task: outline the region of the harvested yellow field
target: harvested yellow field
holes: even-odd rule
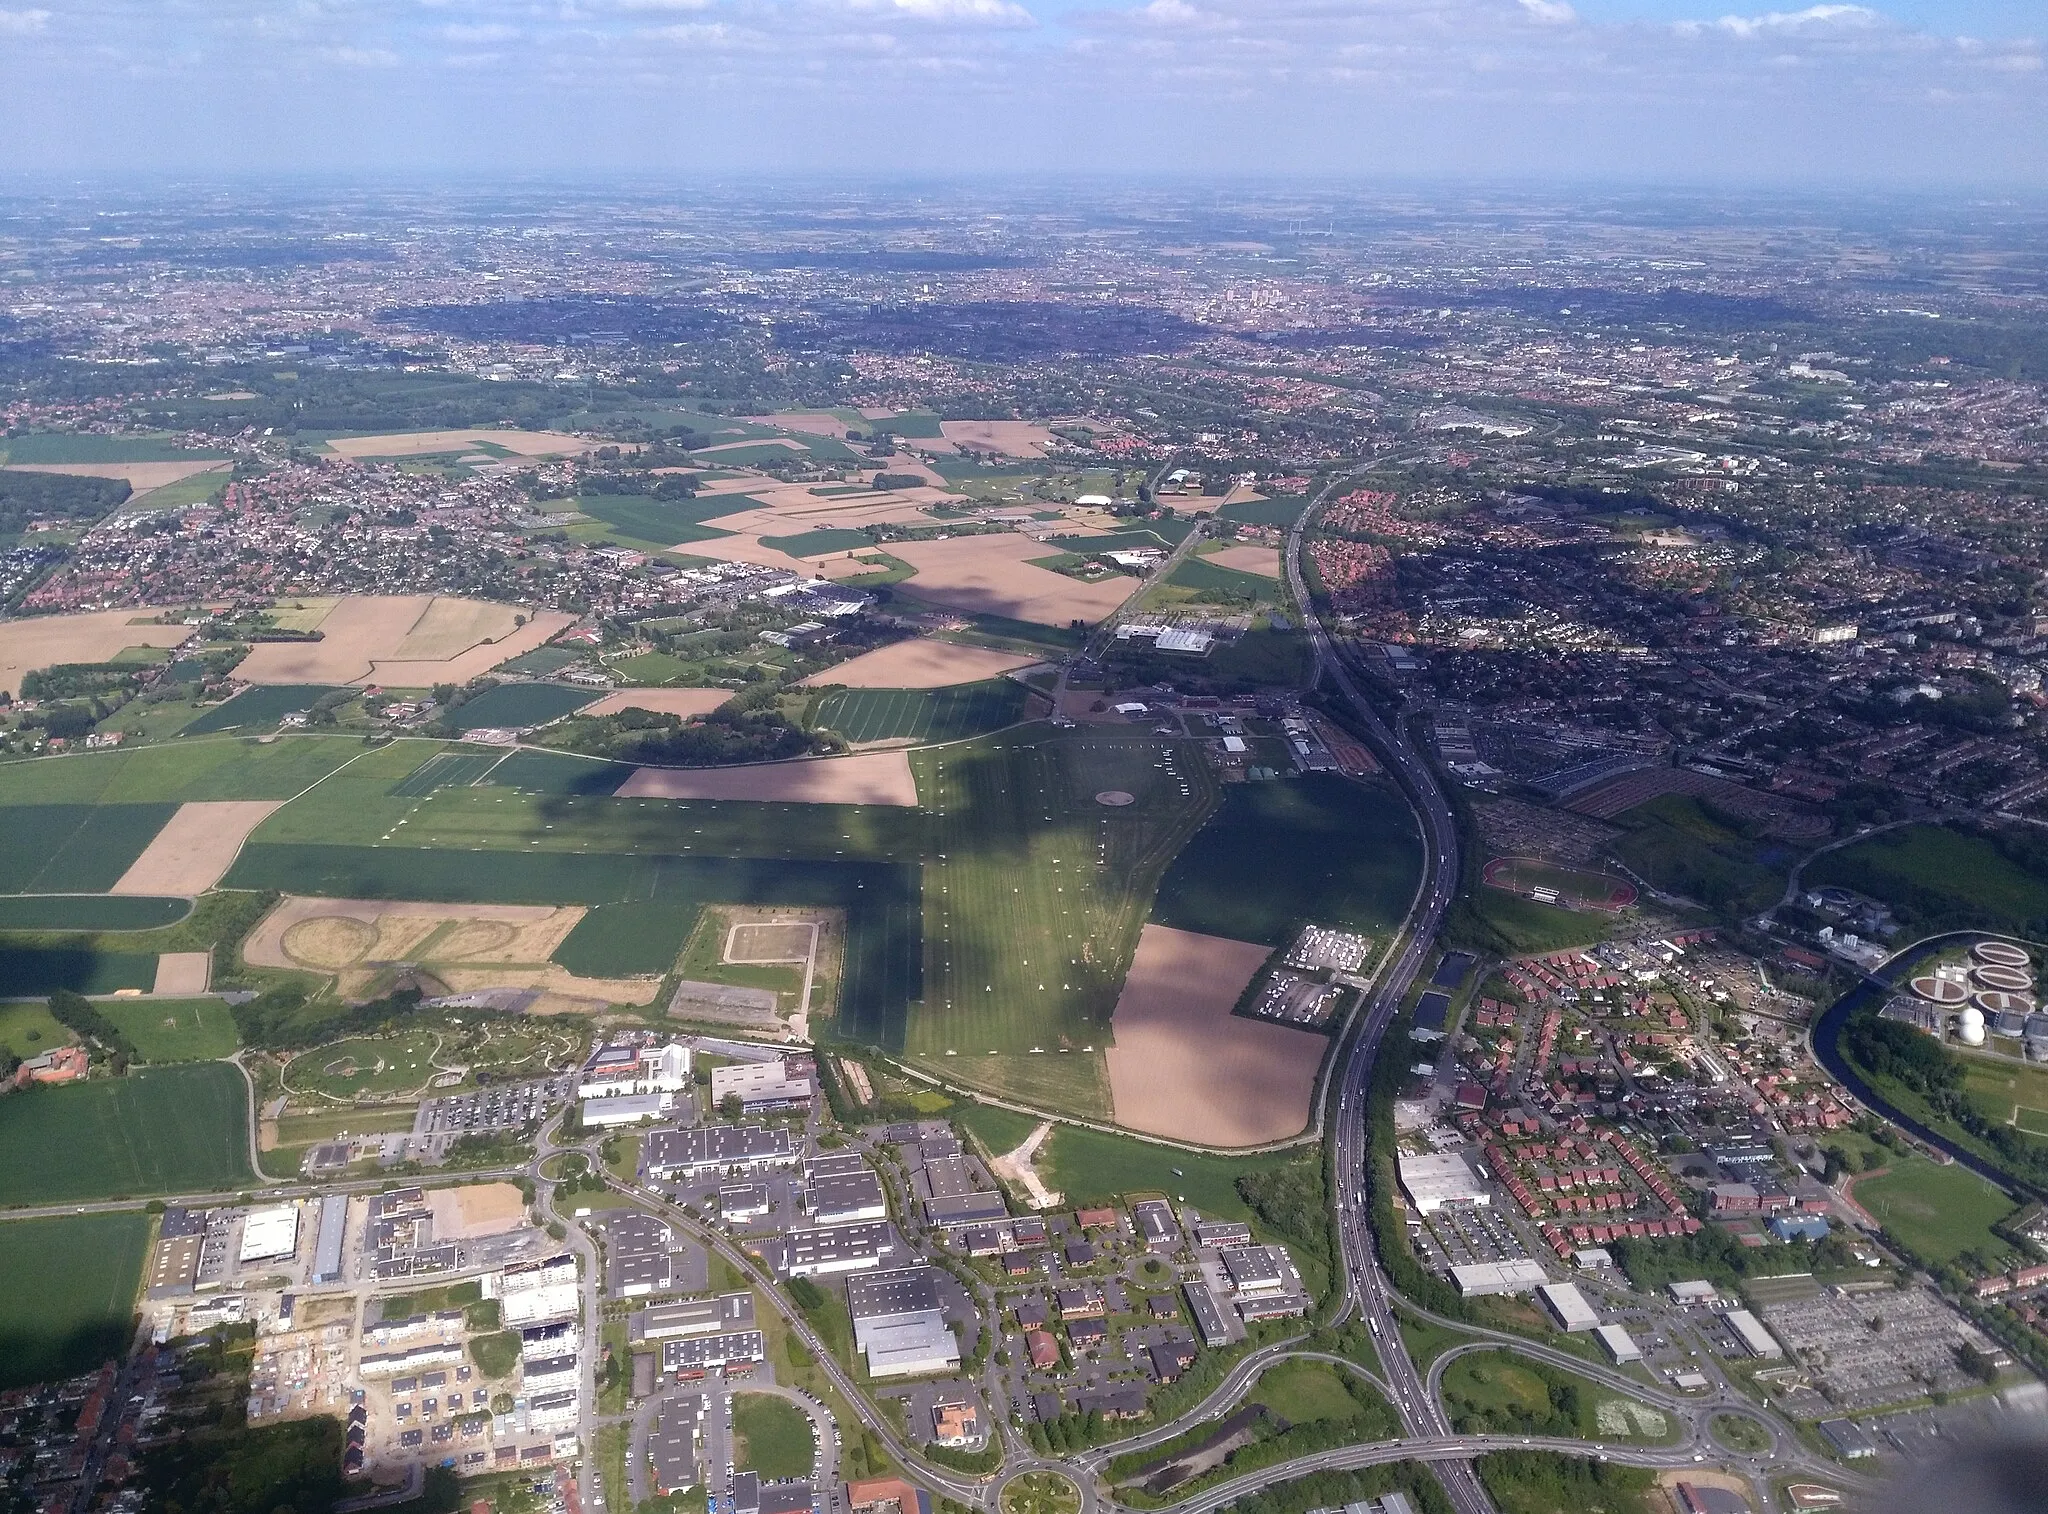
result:
[[[905,752],[893,751],[732,767],[696,769],[640,768],[616,791],[620,798],[748,800],[797,803],[917,806],[916,785]]]
[[[118,895],[197,895],[215,886],[233,863],[250,833],[283,801],[204,801],[183,803],[109,891]]]
[[[119,462],[52,464],[8,464],[5,471],[55,473],[81,477],[118,478],[128,482],[135,496],[199,473],[230,468],[231,464],[218,460],[187,459],[155,462]]]
[[[914,639],[891,644],[806,677],[800,683],[811,686],[838,685],[851,688],[936,688],[985,680],[1036,663],[1043,659],[927,639]]]
[[[1027,422],[1004,420],[942,421],[941,430],[944,440],[960,450],[975,449],[993,451],[1012,457],[1029,459],[1047,456],[1046,448],[1056,439],[1046,427]]]
[[[704,688],[623,689],[609,694],[577,712],[581,717],[615,714],[627,709],[637,709],[653,713],[675,714],[686,719],[710,713],[733,697],[733,690]]]
[[[464,682],[541,645],[574,622],[574,617],[558,611],[525,611],[516,606],[444,596],[408,595],[404,596],[350,596],[338,600],[312,627],[322,635],[318,642],[259,642],[236,670],[237,677],[253,683],[343,684],[376,682],[393,687],[428,687],[440,682]],[[295,620],[310,619],[317,602],[308,601]],[[512,624],[521,613],[529,617],[524,627]]]
[[[124,648],[144,646],[168,649],[179,645],[193,633],[184,625],[135,624],[157,613],[145,607],[67,615],[33,617],[0,622],[0,687],[11,697],[18,696],[23,673],[63,663],[89,663],[110,661]]]
[[[498,1234],[517,1228],[526,1220],[526,1203],[520,1188],[507,1181],[433,1189],[428,1196],[436,1238],[471,1240]]]
[[[367,458],[398,458],[479,450],[479,443],[487,443],[524,457],[576,456],[601,444],[595,441],[565,433],[469,428],[330,439],[326,444],[329,450],[351,460]]]
[[[211,954],[207,951],[158,954],[152,991],[154,995],[162,997],[188,997],[203,994],[209,989]]]
[[[331,973],[344,997],[365,997],[400,969],[414,970],[457,993],[499,988],[534,990],[544,996],[529,1012],[585,1012],[608,1005],[652,1003],[660,978],[582,978],[549,960],[586,912],[584,907],[489,905],[286,896],[257,926],[243,946],[249,965]]]
[[[1251,545],[1229,547],[1199,559],[1218,566],[1277,579],[1280,575],[1280,555],[1276,548]]]
[[[1270,953],[1267,947],[1146,924],[1112,1019],[1114,1042],[1106,1055],[1115,1117],[1118,1124],[1146,1133],[1208,1146],[1245,1147],[1285,1139],[1306,1128],[1317,1074],[1330,1042],[1322,1035],[1232,1015],[1237,1000]]]
[[[847,423],[837,416],[823,412],[789,412],[768,416],[751,416],[741,418],[750,423],[777,427],[791,431],[843,440],[849,429]]]
[[[904,592],[917,599],[972,613],[987,613],[1061,627],[1076,619],[1093,624],[1117,608],[1136,589],[1136,581],[1123,576],[1088,584],[1033,565],[1029,559],[1052,555],[1057,549],[1011,532],[932,541],[892,543],[888,551],[917,568],[917,575]]]

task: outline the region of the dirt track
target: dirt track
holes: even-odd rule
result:
[[[1266,947],[1146,924],[1112,1020],[1114,1042],[1106,1056],[1116,1122],[1150,1134],[1223,1148],[1256,1145],[1296,1135],[1307,1127],[1316,1076],[1329,1042],[1321,1035],[1231,1015],[1234,1004],[1270,952]]]

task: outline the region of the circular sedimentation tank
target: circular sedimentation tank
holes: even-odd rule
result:
[[[2033,986],[2033,975],[2024,969],[2001,965],[1986,965],[1973,968],[1971,975],[1978,988],[2017,993],[2031,992]]]
[[[2031,964],[2028,952],[2023,948],[2008,942],[1985,939],[1974,944],[1971,949],[1972,959],[1981,964],[2027,969]]]
[[[1930,975],[1926,975],[1912,979],[1910,986],[1913,992],[1925,1001],[1939,1005],[1953,1006],[1962,1004],[1968,996],[1968,990],[1963,983]]]
[[[2029,1014],[2034,1011],[2034,1001],[2030,995],[1991,990],[1976,992],[1970,1002],[1987,1016],[2010,1012]]]

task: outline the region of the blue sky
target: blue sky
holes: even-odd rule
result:
[[[2048,3],[2014,0],[1384,0],[0,0],[0,165],[13,170],[606,172],[619,170],[1136,171],[1942,186],[2035,191],[2048,186]]]

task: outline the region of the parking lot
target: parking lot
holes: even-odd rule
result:
[[[1425,1217],[1417,1243],[1425,1263],[1440,1272],[1454,1266],[1524,1259],[1530,1255],[1509,1219],[1489,1208],[1463,1209],[1447,1206]]]

